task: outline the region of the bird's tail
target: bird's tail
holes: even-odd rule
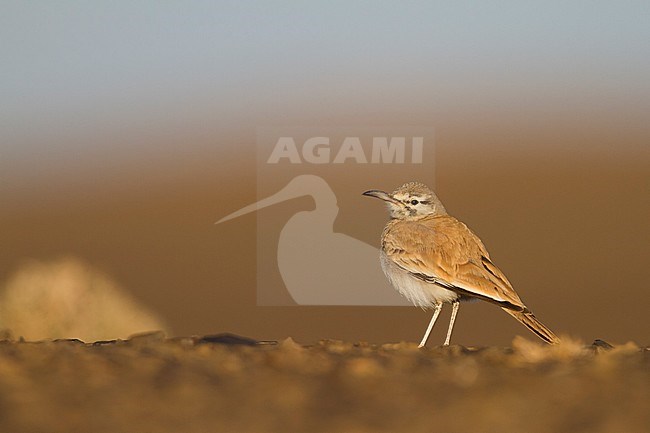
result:
[[[550,344],[556,344],[560,343],[560,339],[548,328],[537,319],[531,311],[527,310],[521,311],[517,311],[505,308],[501,308],[506,312],[512,316],[540,338]]]

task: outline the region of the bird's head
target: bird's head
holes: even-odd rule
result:
[[[386,202],[388,206],[391,218],[409,220],[417,220],[423,217],[433,215],[446,215],[447,213],[441,202],[432,190],[425,185],[417,182],[410,182],[401,186],[391,193],[387,193],[379,190],[370,190],[363,193],[363,195],[378,198]]]

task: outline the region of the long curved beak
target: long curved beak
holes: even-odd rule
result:
[[[275,194],[266,198],[260,200],[222,218],[214,224],[218,224],[241,216],[252,212],[278,203],[305,195],[305,192],[298,193],[292,188],[285,187]]]
[[[385,192],[380,190],[368,190],[370,191],[365,191],[362,195],[373,197],[380,199],[384,201],[393,203],[398,204],[400,204],[400,202],[394,199],[392,196]]]

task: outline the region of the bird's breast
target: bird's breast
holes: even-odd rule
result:
[[[380,261],[382,269],[391,284],[401,295],[405,297],[415,305],[424,308],[428,308],[439,303],[449,303],[456,300],[460,297],[457,293],[439,286],[433,283],[427,283],[415,277],[394,263],[383,250],[380,253]]]

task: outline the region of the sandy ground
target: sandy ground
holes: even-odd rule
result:
[[[258,344],[254,341],[229,336],[167,338],[161,332],[137,335],[129,339],[89,344],[76,340],[29,342],[6,339],[0,342],[0,432],[347,432],[645,432],[650,431],[650,350],[631,343],[613,348],[569,342],[554,348],[517,337],[509,348],[433,347],[419,350],[413,342],[377,345],[324,340],[312,345],[301,345],[288,338],[275,344]]]

